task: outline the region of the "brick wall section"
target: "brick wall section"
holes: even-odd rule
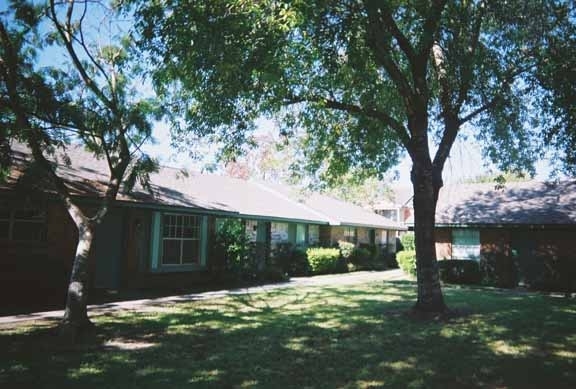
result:
[[[436,228],[435,233],[435,238],[436,242],[435,245],[436,251],[436,255],[438,260],[451,259],[452,255],[451,246],[451,228]]]
[[[368,244],[370,243],[370,239],[369,230],[368,228],[356,228],[357,239],[357,243],[360,244]]]
[[[25,304],[53,306],[54,303],[63,304],[65,300],[65,293],[68,282],[77,243],[77,233],[74,225],[63,206],[55,202],[46,202],[46,242],[21,242],[0,240],[0,306],[6,307],[17,306]]]
[[[510,255],[510,231],[506,229],[480,229],[481,257],[485,258],[489,256],[495,256],[497,257]]]
[[[346,240],[344,236],[344,227],[335,226],[331,228],[331,243],[333,244],[337,244],[337,242],[342,240]]]

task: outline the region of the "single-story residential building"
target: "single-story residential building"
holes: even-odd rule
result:
[[[121,192],[97,231],[90,260],[91,273],[90,286],[97,288],[187,287],[210,281],[210,272],[222,265],[221,260],[212,250],[216,230],[223,219],[241,219],[251,240],[270,248],[282,243],[304,246],[322,244],[331,246],[339,240],[347,240],[359,244],[372,244],[394,253],[396,231],[406,229],[400,224],[353,205],[314,193],[303,198],[290,188],[259,182],[242,180],[214,174],[203,174],[164,167],[151,176],[151,192],[137,186],[131,193]],[[2,292],[21,293],[32,287],[66,287],[77,242],[77,232],[67,213],[47,184],[30,169],[30,154],[22,145],[14,144],[14,166],[7,181],[0,185],[0,280]],[[105,161],[96,159],[79,147],[70,147],[67,151],[70,163],[59,162],[57,171],[79,203],[88,211],[96,205],[105,188],[108,170]]]
[[[501,187],[486,183],[448,186],[441,189],[437,206],[435,235],[438,260],[449,259],[465,259],[478,261],[485,280],[499,286],[513,287],[520,283],[536,289],[559,290],[569,290],[575,287],[576,269],[576,181],[544,182],[510,182]]]
[[[436,212],[436,251],[439,259],[479,259],[483,256],[495,255],[512,256],[542,256],[559,257],[576,256],[576,246],[573,241],[576,234],[576,181],[549,182],[510,182],[500,188],[488,183],[447,186],[441,189]]]

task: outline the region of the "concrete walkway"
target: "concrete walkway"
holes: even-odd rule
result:
[[[141,311],[158,310],[162,306],[177,303],[210,299],[235,295],[243,295],[270,291],[284,288],[318,286],[338,286],[359,284],[378,281],[391,281],[408,279],[400,269],[369,272],[368,271],[331,275],[308,277],[295,277],[286,282],[243,288],[207,292],[149,299],[122,301],[96,305],[88,305],[88,311],[91,317],[121,310]],[[39,320],[58,320],[65,314],[63,310],[52,311],[41,312],[0,317],[0,325]]]

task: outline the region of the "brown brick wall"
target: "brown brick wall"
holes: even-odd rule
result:
[[[360,228],[356,228],[357,238],[357,243],[360,244],[370,244],[370,232],[369,234],[370,229],[366,228],[362,228],[358,227]]]
[[[23,242],[0,240],[0,306],[8,308],[22,306],[22,305],[43,307],[61,306],[65,300],[65,294],[77,242],[77,235],[76,230],[65,209],[59,203],[50,202],[46,204],[46,240],[42,242]]]
[[[574,248],[574,240],[576,236],[576,228],[572,229],[553,229],[533,230],[514,228],[515,229],[497,228],[482,228],[480,232],[481,254],[482,258],[495,257],[507,257],[511,255],[511,249],[515,242],[526,242],[533,247],[537,256],[546,257],[568,257],[572,256],[576,257],[576,251]],[[438,228],[435,231],[436,249],[437,259],[451,258],[451,228]]]
[[[481,256],[485,258],[489,255],[504,256],[510,255],[510,231],[505,229],[480,229]]]
[[[436,242],[435,245],[436,251],[436,255],[438,260],[451,259],[452,255],[451,244],[451,228],[436,228],[435,233],[435,238]]]

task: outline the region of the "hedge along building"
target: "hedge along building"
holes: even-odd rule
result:
[[[546,272],[555,261],[576,261],[576,248],[574,241],[576,234],[576,181],[564,181],[555,183],[531,182],[508,182],[500,189],[493,184],[466,184],[447,186],[440,191],[436,215],[436,250],[438,259],[475,259],[491,267],[498,273],[507,273],[525,270]]]
[[[334,244],[339,239],[360,243],[384,245],[388,251],[394,249],[387,238],[405,227],[356,206],[315,194],[300,202],[287,188],[211,174],[188,173],[179,169],[161,168],[159,172],[151,175],[151,192],[138,187],[129,193],[122,192],[97,230],[90,259],[90,286],[97,288],[185,287],[212,281],[212,273],[223,266],[222,259],[213,249],[216,229],[220,221],[231,218],[242,220],[251,239],[267,248],[283,243],[306,246],[312,244]],[[31,157],[25,147],[15,144],[14,166],[7,181],[0,185],[0,259],[2,292],[18,290],[25,295],[27,289],[42,288],[64,294],[77,240],[77,233],[67,214],[50,189],[50,185],[29,169]],[[105,190],[106,164],[77,147],[67,149],[70,164],[58,163],[57,172],[65,181],[73,194],[88,210]],[[28,293],[37,299],[38,294]]]

